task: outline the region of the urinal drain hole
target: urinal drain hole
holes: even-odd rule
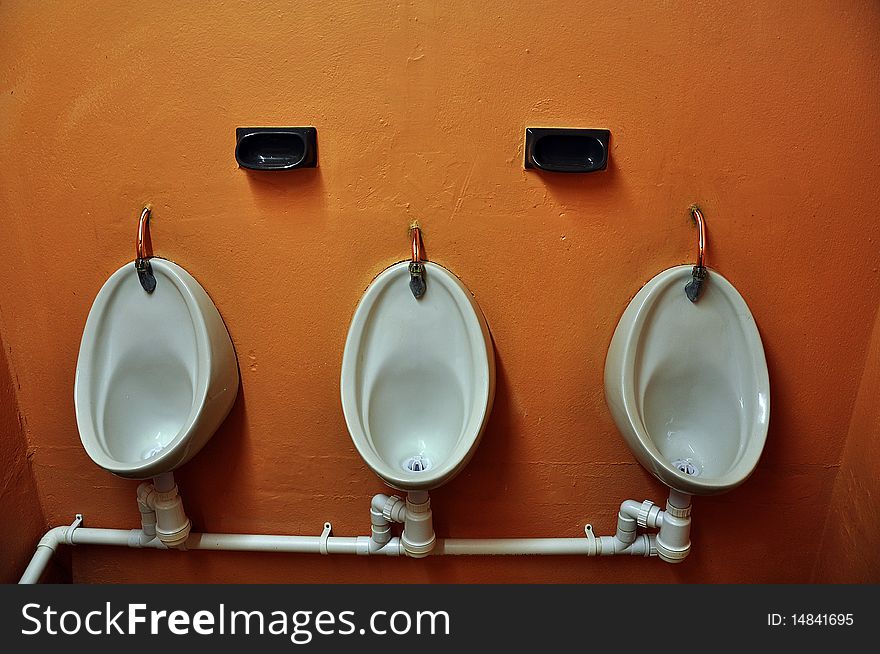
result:
[[[695,462],[689,459],[678,459],[671,464],[684,474],[691,476],[699,476],[701,471]]]
[[[423,455],[414,455],[404,460],[402,465],[405,470],[412,472],[423,472],[428,470],[432,467],[432,463],[430,459]]]

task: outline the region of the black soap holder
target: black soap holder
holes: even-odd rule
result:
[[[236,131],[236,141],[235,156],[239,166],[252,170],[273,171],[303,168],[313,168],[317,166],[317,130],[313,127],[238,127]]]
[[[603,170],[607,167],[610,131],[604,129],[540,128],[528,127],[526,131],[525,156],[525,168],[551,172],[584,173]]]

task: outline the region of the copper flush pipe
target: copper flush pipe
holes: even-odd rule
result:
[[[151,213],[151,210],[148,206],[143,208],[138,223],[136,243],[136,259],[144,260],[149,258],[146,252],[145,235]]]
[[[696,222],[699,230],[698,251],[698,256],[696,266],[702,268],[704,267],[705,239],[705,226],[703,216],[700,210],[696,205],[692,205],[690,208],[692,216]]]
[[[412,263],[421,264],[422,241],[421,236],[421,231],[418,226],[414,226],[411,230],[412,234]]]
[[[149,260],[150,256],[147,253],[145,240],[151,211],[149,206],[145,206],[142,211],[138,223],[136,242],[136,255],[135,266],[140,284],[146,293],[152,294],[156,286],[156,279]]]
[[[695,204],[690,207],[691,215],[697,224],[699,233],[697,262],[692,271],[692,278],[685,287],[685,292],[688,298],[692,303],[696,303],[704,289],[704,285],[708,277],[708,270],[704,267],[705,247],[705,222],[702,214],[700,210]]]

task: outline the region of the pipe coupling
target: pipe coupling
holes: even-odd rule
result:
[[[680,518],[688,518],[691,514],[691,504],[683,508],[674,506],[668,501],[666,507],[666,512],[675,517]]]
[[[390,496],[386,502],[382,509],[382,514],[387,521],[397,523],[402,523],[405,521],[406,511],[406,504],[399,496]]]
[[[401,538],[401,543],[406,554],[414,558],[421,558],[430,554],[436,544],[436,538],[433,528],[433,519],[429,495],[425,492],[411,492],[406,496],[404,528]]]
[[[661,519],[660,516],[661,511],[651,500],[645,500],[640,507],[637,516],[637,524],[643,528],[655,528],[660,526]]]

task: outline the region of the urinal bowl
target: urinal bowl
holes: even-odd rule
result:
[[[706,495],[727,491],[744,482],[756,467],[766,439],[770,412],[769,379],[763,347],[755,322],[743,298],[726,279],[713,270],[697,303],[689,302],[683,289],[691,277],[691,266],[683,265],[661,272],[643,287],[627,307],[615,331],[606,360],[605,385],[607,402],[619,431],[640,463],[670,488],[689,494]]]
[[[490,414],[495,385],[494,353],[488,327],[472,295],[451,272],[436,264],[424,263],[428,290],[417,300],[410,290],[408,265],[405,261],[383,271],[367,289],[353,317],[346,342],[341,373],[341,398],[346,423],[355,447],[369,467],[390,486],[403,491],[430,490],[452,479],[466,464],[476,448]]]
[[[144,479],[175,470],[195,455],[213,435],[230,410],[238,391],[239,375],[233,346],[221,317],[202,286],[179,265],[154,257],[150,262],[157,282],[155,291],[149,295],[142,289],[133,263],[122,266],[106,282],[95,299],[85,325],[78,358],[74,393],[77,424],[84,449],[96,464],[115,474],[127,478]]]

